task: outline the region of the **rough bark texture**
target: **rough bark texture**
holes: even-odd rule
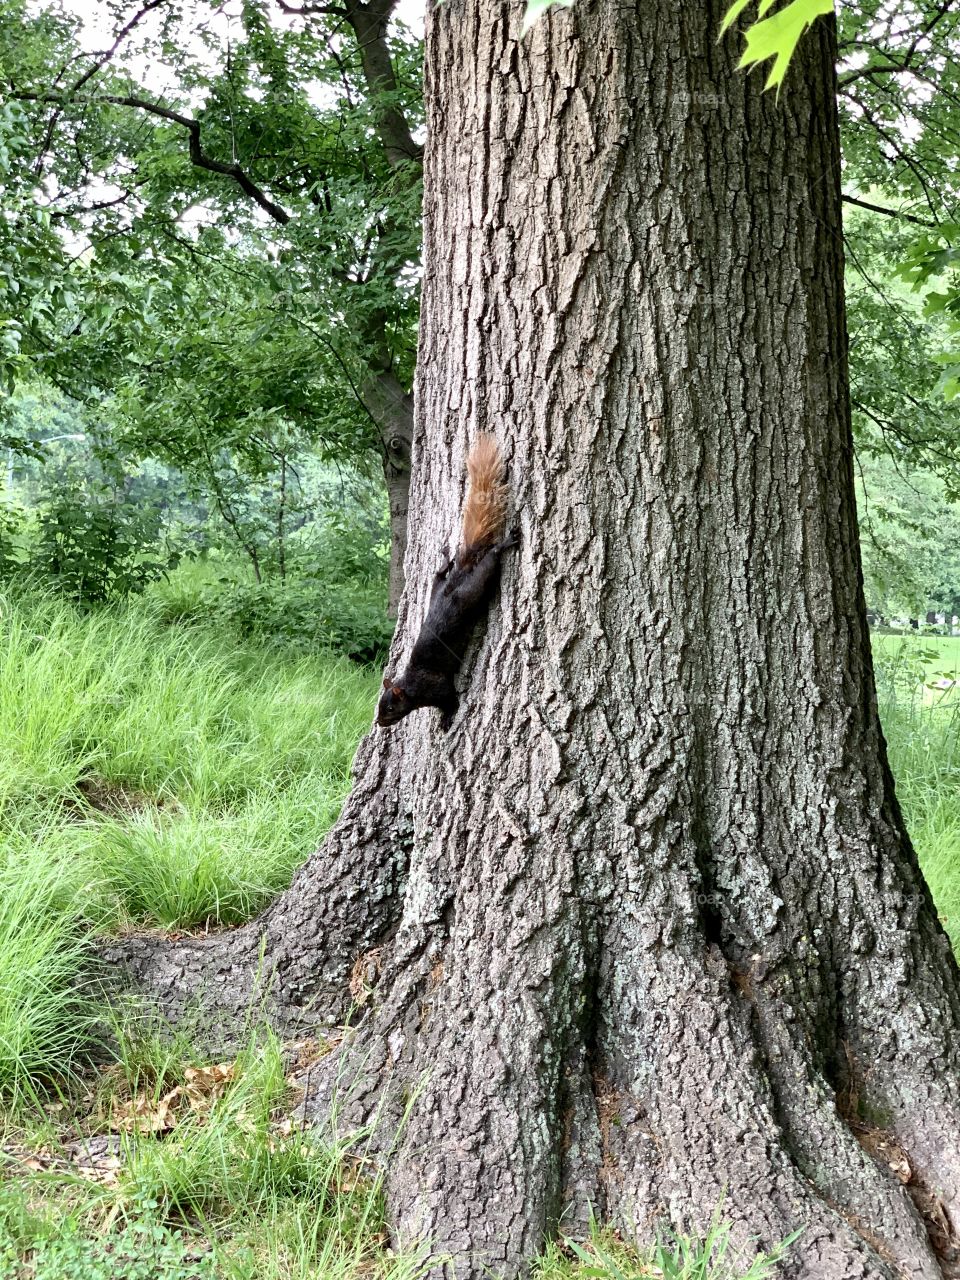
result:
[[[357,786],[328,842],[263,919],[227,938],[163,948],[143,940],[117,949],[174,1014],[199,995],[212,1015],[235,1018],[253,989],[257,949],[277,1020],[342,1018],[354,961],[379,947],[376,990],[316,1085],[318,1116],[338,1089],[344,1123],[377,1114],[387,1136],[410,1110],[389,1166],[389,1204],[400,1240],[427,1237],[456,1258],[458,1277],[519,1271],[561,1219],[573,1231],[590,1208],[642,1238],[663,1217],[702,1229],[721,1197],[740,1245],[805,1229],[783,1273],[812,1280],[943,1276],[916,1199],[960,1228],[960,1000],[958,974],[897,808],[877,715],[859,568],[848,410],[832,28],[822,22],[806,37],[779,101],[734,69],[735,43],[715,41],[722,4],[674,0],[630,6],[583,0],[519,39],[522,4],[451,0],[428,11],[426,263],[407,577],[394,665],[415,635],[441,549],[456,528],[468,440],[480,429],[493,431],[507,450],[521,549],[505,564],[501,599],[464,670],[462,711],[445,737],[431,712],[367,738],[357,758]],[[879,1153],[881,1139],[907,1156],[913,1186],[905,1188]]]

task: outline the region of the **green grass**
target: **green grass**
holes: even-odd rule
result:
[[[960,687],[941,688],[942,682],[954,678],[960,662],[960,638],[935,636],[883,636],[874,636],[873,646],[882,718],[897,792],[922,868],[955,951],[960,955]]]
[[[341,805],[357,740],[370,721],[377,685],[376,674],[334,656],[285,657],[275,649],[230,645],[204,629],[166,626],[144,602],[85,617],[61,603],[4,601],[0,603],[0,815],[4,830],[38,849],[43,859],[70,867],[77,881],[97,886],[88,908],[97,916],[179,928],[236,922],[251,915],[288,883],[294,869],[321,840]],[[9,837],[0,837],[0,860],[9,856]]]
[[[130,1039],[130,1029],[120,1029],[120,1063],[102,1072],[92,1107],[90,1094],[77,1087],[58,1106],[55,1121],[38,1124],[22,1114],[5,1128],[4,1146],[20,1152],[19,1174],[0,1183],[0,1278],[12,1280],[26,1264],[35,1280],[180,1280],[244,1280],[251,1275],[281,1280],[416,1280],[424,1271],[420,1254],[397,1257],[386,1246],[381,1178],[363,1158],[362,1138],[332,1144],[283,1121],[297,1094],[286,1077],[281,1045],[267,1032],[252,1033],[241,1056],[221,1072],[189,1073],[196,1058],[180,1059],[170,1045]],[[92,1148],[99,1134],[123,1134],[116,1154],[95,1158],[93,1179],[67,1158],[68,1143],[82,1136]],[[163,1131],[151,1132],[148,1124],[160,1105],[166,1107]]]
[[[87,973],[87,941],[92,930],[112,930],[133,924],[180,929],[233,924],[250,917],[288,884],[296,867],[318,846],[343,802],[357,740],[369,724],[378,684],[375,673],[332,655],[284,656],[281,650],[228,642],[208,629],[167,625],[158,609],[143,601],[88,615],[48,598],[0,598],[0,1092],[17,1097],[36,1077],[68,1074],[95,1013],[79,975]]]
[[[768,1254],[755,1250],[752,1257],[744,1258],[731,1245],[729,1228],[722,1220],[722,1203],[717,1209],[705,1236],[701,1239],[666,1229],[652,1246],[627,1243],[609,1229],[592,1222],[589,1237],[581,1242],[563,1236],[547,1248],[534,1273],[534,1280],[770,1280],[779,1273],[778,1263],[786,1256],[800,1232],[789,1237]]]
[[[879,679],[888,700],[895,692],[899,702],[921,700],[925,705],[938,706],[951,702],[958,694],[959,685],[951,685],[960,680],[960,636],[912,633],[908,634],[873,634],[872,646]]]
[[[90,1037],[96,1014],[87,986],[88,958],[71,870],[15,841],[8,844],[4,861],[0,865],[0,1094],[16,1102],[33,1091],[35,1083],[63,1073]]]

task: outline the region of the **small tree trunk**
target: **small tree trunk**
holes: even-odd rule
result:
[[[282,453],[280,461],[279,490],[276,527],[277,535],[278,561],[278,570],[281,581],[285,581],[286,575],[286,537],[285,522],[287,491],[287,467],[288,463],[286,453]]]
[[[380,426],[383,464],[389,504],[391,543],[389,578],[389,613],[396,616],[404,585],[404,562],[406,554],[412,444],[414,435],[413,398],[391,372],[382,372],[369,380],[364,389],[364,401],[372,417]]]
[[[392,1222],[401,1241],[424,1237],[456,1258],[458,1277],[518,1273],[558,1223],[573,1231],[592,1209],[624,1230],[646,1236],[661,1217],[701,1231],[720,1200],[742,1250],[804,1228],[783,1274],[815,1280],[942,1276],[936,1250],[960,1225],[960,990],[956,968],[897,808],[877,714],[859,565],[847,389],[833,27],[822,21],[805,38],[780,100],[735,70],[735,44],[715,40],[723,4],[681,0],[625,8],[606,0],[583,0],[519,38],[522,5],[478,0],[428,12],[426,257],[410,550],[393,660],[398,665],[423,617],[431,575],[458,525],[467,444],[479,429],[493,430],[507,450],[521,548],[505,562],[502,598],[464,668],[462,710],[447,736],[428,712],[363,742],[354,790],[328,843],[259,922],[224,939],[163,947],[144,939],[114,948],[175,1014],[193,992],[226,1021],[238,1019],[260,973],[281,1026],[344,1016],[354,972],[376,987],[356,1025],[316,1077],[318,1113],[346,1086],[339,1114],[351,1122],[377,1114],[386,1135],[411,1108],[387,1181]]]

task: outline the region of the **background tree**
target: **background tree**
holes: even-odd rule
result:
[[[8,296],[7,343],[72,392],[111,390],[118,377],[117,347],[128,350],[130,320],[139,340],[156,319],[156,283],[260,265],[275,306],[303,328],[321,377],[356,399],[354,412],[311,421],[344,456],[356,456],[360,420],[362,449],[375,449],[384,465],[394,528],[391,580],[394,601],[401,585],[411,436],[412,341],[415,326],[420,147],[414,136],[418,121],[417,44],[391,23],[392,4],[308,6],[277,25],[267,5],[245,3],[228,31],[213,11],[155,0],[123,20],[109,49],[83,54],[75,20],[50,7],[35,17],[18,3],[5,6],[0,24],[0,72],[15,103],[8,113],[11,240],[29,233]],[[250,242],[238,261],[221,237],[203,233],[221,226]],[[139,81],[147,58],[154,78],[173,76],[173,88],[158,94]],[[78,337],[97,348],[95,365],[77,363]],[[188,301],[178,319],[180,330],[197,322],[197,308]],[[39,268],[37,286],[25,291],[31,262]],[[70,237],[80,241],[81,258],[67,249]],[[294,391],[290,408],[303,416]]]
[[[162,357],[164,344],[150,341],[161,313],[169,324],[168,344],[189,346],[210,321],[214,342],[232,325],[247,336],[251,289],[230,286],[252,272],[266,290],[254,309],[273,323],[284,312],[283,340],[317,363],[309,420],[327,456],[362,458],[372,447],[384,465],[394,519],[390,598],[395,607],[402,579],[416,292],[420,105],[417,47],[392,25],[387,8],[343,5],[245,5],[238,11],[160,0],[120,14],[103,50],[83,54],[92,41],[74,20],[52,6],[35,15],[12,3],[0,33],[4,77],[16,101],[5,108],[7,185],[20,212],[11,220],[10,269],[18,278],[5,342],[77,394],[132,385],[143,340]],[[847,227],[849,264],[864,286],[854,291],[853,356],[857,436],[866,450],[896,442],[897,465],[933,466],[946,476],[957,443],[956,414],[929,394],[941,371],[914,354],[931,329],[890,296],[889,273],[911,255],[917,277],[950,261],[957,192],[952,157],[958,135],[956,64],[957,15],[933,0],[904,10],[871,2],[842,8],[839,49],[845,200],[861,214]],[[171,421],[166,383],[147,378],[140,408]],[[256,366],[226,444],[251,435]],[[233,411],[229,395],[202,427],[210,446]],[[236,478],[259,484],[272,455],[267,450]],[[793,0],[787,11],[807,20],[829,4]],[[290,398],[302,426],[306,369],[301,370]],[[276,394],[261,404],[263,422],[277,422]],[[155,291],[167,279],[166,306],[153,306]],[[196,304],[203,288],[218,298],[214,308]],[[75,262],[76,244],[90,241],[95,251]],[[197,478],[210,473],[204,456],[196,451]],[[206,399],[224,392],[215,371]],[[235,346],[238,365],[251,348],[241,339]],[[948,314],[951,294],[933,293]],[[785,27],[775,15],[756,28]],[[80,333],[86,340],[85,360],[77,359]],[[873,341],[861,343],[861,319]]]

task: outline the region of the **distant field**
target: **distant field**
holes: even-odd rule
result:
[[[921,635],[917,633],[900,635],[873,633],[872,644],[875,659],[881,674],[894,678],[901,692],[913,686],[926,704],[934,705],[942,701],[952,701],[957,697],[958,684],[951,685],[947,682],[960,680],[960,636]]]

